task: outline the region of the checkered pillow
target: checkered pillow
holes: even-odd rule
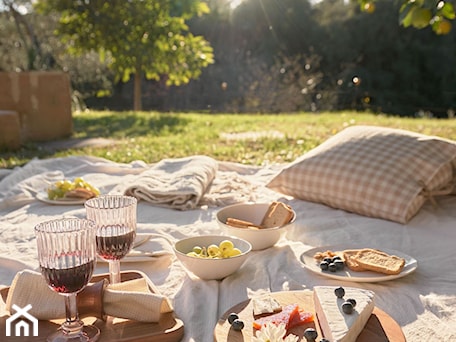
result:
[[[366,216],[381,218],[403,223],[408,222],[420,209],[427,198],[450,193],[455,180],[456,158],[456,142],[402,130],[370,126],[353,126],[345,129],[317,147],[302,156],[285,168],[266,185],[273,190],[305,200],[320,203]]]

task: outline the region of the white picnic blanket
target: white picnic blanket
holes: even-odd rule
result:
[[[456,262],[454,247],[456,239],[456,196],[441,197],[436,209],[428,202],[407,226],[379,219],[369,218],[317,204],[285,197],[265,187],[266,182],[284,166],[274,165],[261,167],[247,166],[235,163],[217,162],[217,172],[206,198],[213,205],[203,205],[191,210],[176,210],[152,205],[144,200],[138,203],[138,232],[159,234],[167,238],[160,241],[163,245],[186,236],[221,232],[215,221],[216,203],[239,200],[265,202],[281,200],[291,205],[297,213],[296,224],[274,248],[254,252],[239,271],[221,281],[204,281],[189,275],[172,254],[164,253],[147,261],[121,264],[123,270],[137,269],[146,273],[161,292],[171,300],[176,314],[186,324],[183,341],[212,342],[214,328],[219,317],[231,307],[257,293],[291,290],[311,289],[316,285],[332,285],[355,286],[376,291],[375,304],[395,319],[401,326],[408,342],[435,341],[456,341],[456,273],[452,267]],[[34,161],[25,166],[3,174],[0,183],[0,285],[9,286],[16,272],[24,268],[37,269],[36,249],[33,228],[38,222],[67,215],[85,217],[84,206],[56,206],[37,201],[36,196],[48,183],[63,177],[70,178],[80,176],[99,187],[103,193],[108,193],[121,184],[125,184],[153,166],[140,161],[124,164],[93,157],[69,157]],[[403,278],[379,283],[355,283],[330,279],[311,272],[300,262],[300,255],[317,246],[342,244],[395,250],[414,257],[418,262],[417,271]],[[98,263],[96,273],[108,271],[105,263]],[[171,246],[163,246],[168,251]]]

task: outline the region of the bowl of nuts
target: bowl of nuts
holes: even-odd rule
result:
[[[173,247],[175,254],[178,259],[186,269],[201,279],[210,280],[218,280],[226,277],[234,273],[240,268],[247,258],[252,248],[251,244],[247,241],[241,238],[223,235],[204,235],[184,238],[176,242]]]

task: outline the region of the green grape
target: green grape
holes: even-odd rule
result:
[[[199,246],[195,246],[194,248],[193,246],[193,252],[199,255],[202,254],[203,249]]]
[[[86,188],[91,191],[98,196],[100,195],[100,191],[95,187],[91,185],[88,183],[86,183]]]
[[[216,259],[232,257],[243,253],[238,248],[234,247],[234,243],[230,240],[224,240],[217,246],[216,244],[212,244],[207,247],[201,247],[197,245],[192,248],[192,250],[186,254],[193,257],[205,258],[209,258]]]
[[[233,248],[229,253],[229,255],[227,256],[231,257],[236,256],[242,254],[241,250],[240,250],[237,248]]]
[[[232,241],[230,240],[222,240],[224,241],[220,242],[219,247],[222,253],[222,254],[226,254],[234,248],[234,245]]]
[[[209,246],[208,245],[207,252],[208,256],[213,258],[221,256],[220,255],[220,250],[218,245],[213,244]]]

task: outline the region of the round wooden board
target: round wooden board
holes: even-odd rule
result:
[[[214,341],[219,342],[246,342],[251,341],[254,334],[254,330],[252,325],[254,320],[251,300],[246,300],[229,309],[218,321],[214,331]],[[405,342],[405,338],[401,329],[397,322],[382,310],[375,308],[371,316],[364,329],[358,337],[356,342]],[[313,299],[313,292],[308,289],[303,291],[288,291],[271,293],[271,295],[282,305],[297,303],[302,310],[313,313],[315,318],[315,313]],[[228,315],[233,312],[237,313],[245,324],[245,328],[241,331],[234,331],[231,327],[227,320]],[[290,332],[302,338],[299,340],[304,342],[303,333],[306,328],[311,327],[317,330],[320,339],[322,335],[319,326],[316,321],[292,329]]]

